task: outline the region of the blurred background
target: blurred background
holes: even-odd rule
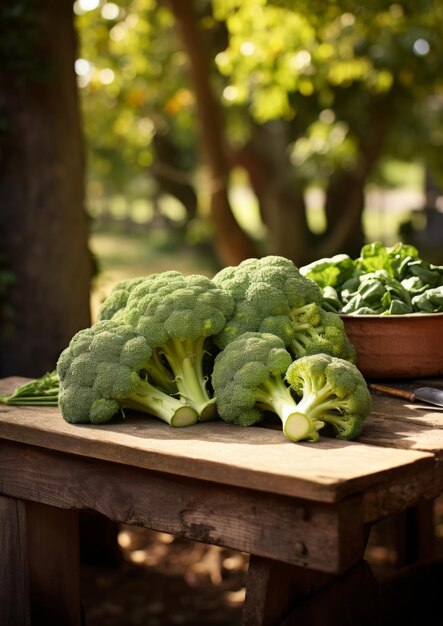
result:
[[[438,0],[373,1],[367,4],[349,0],[114,0],[10,0],[0,4],[0,375],[39,376],[52,369],[74,332],[93,323],[100,303],[119,279],[170,269],[211,275],[220,268],[253,256],[280,253],[299,265],[341,252],[356,256],[364,242],[377,240],[389,245],[401,240],[416,245],[424,259],[443,264],[443,4]],[[128,564],[163,565],[170,584],[176,575],[190,587],[205,581],[206,600],[199,599],[210,625],[236,623],[244,591],[245,556],[213,548],[190,545],[170,537],[124,529],[118,536]],[[175,613],[163,592],[147,603],[144,577],[132,610],[108,599],[124,582],[93,570],[84,589],[91,591],[91,624],[155,624],[196,623],[186,613],[189,594],[183,591]],[[396,557],[384,548],[370,557],[392,565]],[[220,597],[225,611],[220,617]]]

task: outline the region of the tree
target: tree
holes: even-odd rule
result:
[[[0,216],[0,248],[4,264],[16,278],[7,295],[13,315],[10,333],[0,332],[0,375],[38,376],[54,368],[58,357],[76,331],[90,324],[89,293],[92,265],[87,245],[88,222],[83,206],[83,154],[74,67],[76,44],[70,0],[17,0],[0,8],[1,42],[0,68],[1,144],[0,192],[2,209]]]
[[[240,165],[248,174],[268,235],[263,250],[285,255],[299,264],[338,252],[358,253],[365,236],[362,221],[367,183],[381,175],[380,163],[388,157],[427,161],[437,179],[441,170],[443,43],[440,32],[443,27],[443,8],[439,0],[411,0],[390,4],[378,0],[362,6],[350,0],[198,0],[170,3],[152,0],[125,0],[119,13],[103,21],[99,9],[79,17],[86,58],[93,68],[83,89],[86,121],[93,168],[108,183],[135,171],[134,164],[143,163],[146,177],[162,171],[195,185],[197,198],[201,197],[198,187],[197,120],[200,124],[201,147],[213,178],[222,189],[212,214],[224,216],[217,227],[219,246],[235,248],[237,258],[254,253],[231,217],[225,191],[231,169]],[[320,185],[325,193],[324,211],[326,226],[322,233],[311,229],[305,191],[312,185]],[[153,138],[164,133],[178,158],[171,164],[156,152]],[[100,73],[108,64],[116,76],[109,85],[99,84]],[[150,130],[145,136],[137,129]],[[184,34],[182,45],[177,34]]]
[[[232,212],[228,195],[228,189],[230,169],[224,141],[221,116],[216,97],[211,88],[210,75],[211,75],[209,57],[198,23],[198,17],[194,10],[193,3],[179,0],[169,0],[173,12],[182,34],[184,47],[189,57],[191,73],[194,85],[200,130],[202,150],[206,158],[207,180],[211,201],[211,214],[215,227],[215,244],[220,262],[224,265],[236,265],[245,259],[256,255],[256,248],[250,239],[240,227]]]
[[[226,104],[238,110],[246,108],[253,120],[239,147],[240,154],[246,150],[248,154],[244,162],[254,181],[257,170],[261,171],[259,194],[264,218],[268,224],[274,249],[300,263],[339,252],[357,253],[364,238],[362,219],[365,186],[384,155],[416,158],[419,151],[434,163],[443,142],[437,130],[443,116],[442,95],[443,45],[439,34],[443,26],[443,8],[437,0],[386,5],[382,0],[359,6],[349,0],[333,0],[327,3],[271,0],[213,0],[214,15],[225,24],[229,33],[229,46],[216,58],[220,70],[228,79]],[[311,182],[321,183],[326,193],[325,207],[326,229],[322,234],[313,233],[308,226],[302,191]],[[434,116],[431,133],[429,122],[430,99],[440,101],[439,114]],[[257,135],[269,136],[265,145]]]

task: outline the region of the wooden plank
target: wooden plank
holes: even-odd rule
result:
[[[429,561],[435,557],[434,516],[434,500],[424,502],[420,506],[413,507],[394,517],[395,539],[396,561],[397,569],[420,561]]]
[[[335,576],[311,570],[304,570],[295,566],[285,565],[262,557],[251,556],[249,566],[242,626],[289,626],[326,624],[330,626],[372,626],[379,623],[381,610],[379,590],[379,585],[366,561],[361,561],[342,576]]]
[[[376,393],[372,395],[373,403],[373,410],[364,425],[363,432],[359,438],[360,442],[383,447],[426,452],[434,455],[436,463],[435,470],[436,474],[435,495],[442,491],[443,487],[443,409],[429,405],[410,403],[398,398],[393,398],[380,393]],[[438,388],[443,385],[443,380],[439,379],[434,381],[419,381],[423,384],[431,384]],[[402,384],[402,387],[410,389],[419,386],[419,382]]]
[[[80,595],[78,524],[78,515],[76,511],[60,509],[32,502],[26,502],[27,524],[27,562],[30,581],[30,595],[32,626],[43,626],[80,626],[82,622]]]
[[[439,407],[416,402],[410,403],[399,398],[394,398],[378,393],[372,393],[372,407],[371,418],[401,421],[409,424],[418,426],[422,428],[426,426],[443,430],[443,407]]]
[[[334,502],[381,484],[395,481],[413,465],[415,472],[425,480],[431,480],[432,456],[418,451],[385,449],[381,447],[323,437],[316,443],[293,443],[286,439],[280,431],[258,427],[242,428],[221,422],[203,423],[180,429],[174,429],[155,419],[133,416],[101,426],[68,424],[62,418],[57,408],[39,408],[0,406],[0,437],[65,452],[173,474],[326,502]]]
[[[25,502],[0,495],[0,623],[5,625],[24,626],[29,626],[31,622],[31,617],[29,599],[29,581],[26,568],[26,521]]]
[[[55,507],[94,510],[117,522],[139,525],[195,540],[222,546],[324,571],[341,572],[357,561],[363,552],[365,540],[363,524],[361,520],[361,499],[357,497],[333,505],[302,500],[279,495],[179,477],[77,456],[53,452],[10,442],[0,442],[0,492]]]
[[[379,626],[382,622],[382,607],[380,599],[380,586],[367,562],[362,561],[341,577],[333,577],[326,586],[322,586],[319,591],[309,594],[301,604],[297,599],[297,605],[287,618],[283,622],[278,622],[279,626],[315,626],[327,624],[329,626]]]
[[[283,564],[274,560],[251,555],[249,562],[245,600],[242,616],[242,626],[275,626],[282,623],[283,619],[288,615],[292,607],[317,589],[323,587],[333,579],[329,574],[306,570],[299,567]]]
[[[77,518],[77,512],[53,508],[0,495],[0,623],[13,626],[61,626],[80,626],[81,620]]]

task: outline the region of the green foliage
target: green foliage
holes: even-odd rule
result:
[[[76,23],[80,38],[80,59],[76,64],[89,151],[89,173],[97,191],[97,183],[114,193],[123,190],[127,193],[131,192],[130,180],[145,175],[154,162],[154,139],[155,134],[173,136],[182,169],[189,171],[195,167],[195,143],[194,98],[189,86],[185,69],[186,59],[181,50],[171,14],[166,5],[158,5],[155,0],[127,0],[119,4],[119,12],[111,19],[104,17],[103,7],[77,15]]]
[[[387,4],[378,0],[361,6],[347,0],[297,2],[290,0],[215,0],[197,3],[200,23],[213,57],[211,82],[224,108],[227,140],[236,148],[256,137],[256,128],[276,120],[284,124],[286,145],[281,148],[289,154],[294,171],[305,184],[320,183],[326,186],[337,173],[363,168],[380,180],[384,168],[374,168],[381,148],[368,147],[378,137],[384,140],[382,155],[402,159],[426,159],[437,179],[442,175],[440,154],[443,143],[443,119],[441,103],[443,67],[443,10],[439,0]],[[169,7],[154,0],[124,0],[110,19],[103,7],[77,15],[81,58],[85,60],[79,78],[89,152],[90,192],[99,196],[105,193],[140,193],[137,187],[139,179],[154,171],[157,160],[155,138],[169,136],[175,148],[177,170],[186,173],[194,184],[198,168],[195,101],[186,59]]]

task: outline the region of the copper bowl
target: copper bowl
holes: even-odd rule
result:
[[[357,366],[365,377],[370,379],[397,378],[415,378],[443,375],[443,313],[425,314],[418,313],[399,315],[340,315],[344,322],[346,334],[357,351]]]

